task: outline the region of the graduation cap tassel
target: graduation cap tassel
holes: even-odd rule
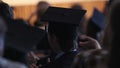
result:
[[[45,31],[48,32],[48,28],[46,23],[45,26]]]
[[[45,30],[47,33],[47,26],[45,24]]]

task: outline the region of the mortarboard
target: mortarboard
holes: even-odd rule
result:
[[[42,17],[41,16],[41,21],[44,21],[53,22],[57,24],[61,23],[65,24],[78,25],[80,24],[80,22],[85,14],[86,12],[86,10],[73,9],[67,8],[53,7],[49,7]]]
[[[103,14],[95,8],[93,14],[92,18],[91,19],[91,20],[97,27],[101,29],[101,30],[105,28],[105,15]]]
[[[32,48],[38,44],[41,40],[42,38],[45,34],[45,32],[41,30],[37,29],[39,28],[32,27],[26,24],[25,23],[23,20],[8,20],[8,22],[6,22],[7,28],[8,29],[6,34],[5,43],[6,48],[7,47],[11,47],[23,52],[27,52],[31,50],[32,50]]]
[[[49,22],[48,31],[50,31],[50,32],[55,34],[55,35],[59,37],[59,39],[62,39],[60,40],[65,41],[71,39],[76,39],[72,37],[75,36],[76,36],[77,32],[76,29],[77,31],[77,26],[79,26],[82,19],[86,12],[86,10],[73,9],[69,8],[52,7],[49,7],[46,12],[45,12],[41,18],[41,21],[45,21]],[[62,45],[60,46],[63,51],[69,51],[69,47],[71,50],[71,47],[76,47],[72,45],[66,46],[68,45],[64,46],[64,44],[60,44]]]

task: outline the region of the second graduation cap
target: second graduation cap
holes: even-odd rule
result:
[[[43,21],[54,22],[55,24],[64,23],[65,24],[78,25],[80,24],[80,22],[85,14],[86,12],[86,10],[72,9],[67,8],[53,7],[49,7],[42,17],[41,16],[41,21]]]
[[[103,14],[95,8],[93,14],[93,15],[91,19],[94,24],[99,28],[101,29],[101,30],[105,28],[105,15]]]
[[[6,22],[7,27],[8,29],[6,35],[5,41],[5,45],[6,47],[10,47],[19,50],[17,51],[28,52],[31,50],[32,50],[32,48],[38,44],[41,40],[45,34],[45,32],[36,28],[30,26],[26,24],[25,23],[24,21],[20,20],[8,20],[8,22]]]

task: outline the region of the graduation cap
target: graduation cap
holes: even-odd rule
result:
[[[32,50],[32,48],[38,44],[41,40],[42,38],[45,34],[46,33],[42,30],[40,30],[37,28],[32,27],[26,24],[25,23],[23,20],[7,20],[6,25],[7,25],[7,29],[8,29],[6,34],[5,43],[6,48],[7,47],[11,47],[18,50],[22,52],[27,52],[31,50]]]
[[[66,41],[70,39],[74,40],[75,38],[73,37],[77,35],[77,31],[76,31],[78,26],[79,26],[80,23],[82,19],[86,12],[86,10],[73,9],[69,8],[52,7],[49,7],[46,12],[45,12],[41,18],[41,21],[45,21],[49,22],[48,31],[48,32],[53,33],[61,40],[64,41],[63,45],[62,43],[61,46],[60,46],[63,51],[68,51],[75,46],[71,45],[67,46],[69,45],[66,45],[64,46],[65,43],[68,43],[66,42],[65,41]]]
[[[103,14],[95,8],[93,14],[92,18],[91,19],[94,24],[99,28],[102,30],[105,28],[105,15]]]
[[[54,22],[54,25],[56,23],[57,24],[61,24],[61,23],[65,24],[78,25],[80,24],[80,22],[85,14],[86,12],[86,10],[72,9],[67,8],[53,7],[49,7],[42,17],[41,16],[41,21],[48,21],[51,25],[51,22]]]

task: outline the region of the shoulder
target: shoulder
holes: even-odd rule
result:
[[[74,59],[78,52],[68,52],[70,53],[66,53],[59,58],[52,62],[51,62],[48,64],[40,68],[70,68],[73,63]]]
[[[63,68],[70,68],[73,63],[74,59],[78,52],[70,52],[68,53],[67,53],[62,56],[58,59],[56,61],[56,66]]]

